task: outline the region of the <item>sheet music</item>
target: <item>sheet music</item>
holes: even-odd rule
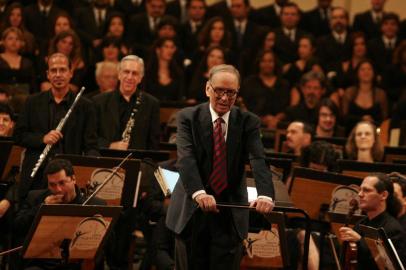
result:
[[[167,186],[171,193],[172,193],[179,178],[179,174],[180,173],[176,172],[161,168],[162,174],[163,177],[167,185]]]

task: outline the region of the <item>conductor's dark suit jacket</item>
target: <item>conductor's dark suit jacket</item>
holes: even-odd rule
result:
[[[192,198],[192,194],[199,190],[209,190],[208,181],[212,170],[213,142],[212,136],[213,132],[213,126],[208,103],[199,105],[182,110],[178,115],[177,151],[178,161],[177,166],[180,174],[180,178],[176,185],[172,195],[166,221],[168,228],[178,234],[182,232],[194,213],[198,209],[198,205]],[[264,161],[264,151],[259,133],[260,119],[250,112],[243,112],[236,107],[232,107],[230,114],[227,135],[227,164],[228,186],[226,190],[229,195],[226,202],[242,204],[247,204],[248,200],[244,168],[248,157],[252,167],[258,194],[274,198],[274,192],[271,173]],[[232,209],[233,220],[241,238],[245,238],[248,231],[248,210]]]
[[[141,104],[135,117],[135,124],[132,130],[129,148],[134,149],[149,149],[156,150],[159,146],[160,133],[159,110],[159,101],[148,93],[142,92]],[[111,142],[122,140],[122,133],[120,129],[119,102],[120,94],[118,90],[99,94],[93,98],[96,108],[98,123],[97,122],[98,144],[100,148],[108,148]]]

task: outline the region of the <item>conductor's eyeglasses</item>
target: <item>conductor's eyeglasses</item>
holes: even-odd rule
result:
[[[238,93],[238,91],[236,90],[223,88],[219,87],[214,87],[209,81],[209,84],[213,90],[216,96],[220,98],[224,96],[225,95],[229,98],[235,98]]]

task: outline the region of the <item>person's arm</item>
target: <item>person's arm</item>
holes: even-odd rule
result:
[[[249,154],[249,158],[258,193],[258,198],[250,205],[256,207],[258,212],[265,213],[269,213],[273,209],[274,205],[274,188],[272,180],[272,174],[265,161],[265,154],[264,150],[263,145],[260,138],[260,121],[255,115],[250,115],[245,130],[247,137],[247,151]]]
[[[182,183],[187,194],[191,197],[196,192],[201,190],[205,190],[201,177],[199,173],[199,169],[195,155],[196,152],[195,147],[195,143],[193,139],[192,121],[194,121],[186,116],[189,111],[182,111],[178,113],[177,136],[177,149],[178,163],[179,171],[181,176],[180,180]]]

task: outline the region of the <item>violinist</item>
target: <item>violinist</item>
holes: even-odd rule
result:
[[[358,260],[357,269],[378,269],[359,228],[360,224],[376,228],[382,227],[385,231],[387,235],[392,241],[403,263],[405,263],[405,240],[404,231],[397,219],[398,214],[401,209],[400,203],[395,196],[392,182],[388,176],[384,174],[373,174],[364,178],[359,194],[360,199],[359,208],[365,213],[367,217],[356,224],[354,228],[346,227],[341,227],[339,231],[339,238],[343,241],[356,242],[358,250],[357,258]]]

